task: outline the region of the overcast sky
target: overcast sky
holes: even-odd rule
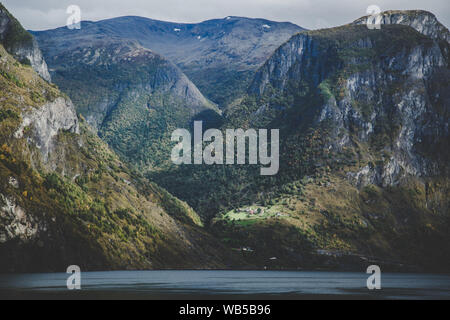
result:
[[[7,8],[13,14],[18,18],[25,28],[33,30],[41,30],[64,26],[68,17],[66,10],[69,5],[77,5],[81,8],[82,20],[100,20],[119,16],[134,15],[174,22],[198,22],[215,18],[223,18],[227,16],[242,16],[258,18],[264,18],[277,21],[289,21],[309,29],[329,27],[345,24],[364,15],[368,6],[374,4],[379,6],[381,10],[398,9],[423,9],[433,12],[443,24],[449,27],[450,23],[450,0],[444,0],[319,0],[168,0],[10,0],[0,0]]]

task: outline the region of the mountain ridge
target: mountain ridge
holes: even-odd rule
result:
[[[33,32],[43,48],[47,59],[51,62],[49,58],[58,55],[60,49],[66,50],[83,39],[85,41],[97,36],[105,36],[138,41],[142,46],[150,49],[162,55],[178,65],[209,99],[223,107],[234,98],[235,94],[240,93],[255,69],[261,64],[274,49],[293,34],[304,29],[293,24],[275,22],[263,19],[257,19],[228,17],[224,19],[215,19],[192,24],[167,22],[140,17],[126,16],[93,22],[82,22],[82,29],[73,33],[65,28],[59,28],[52,30]],[[224,86],[220,95],[209,83]]]
[[[415,29],[419,32],[434,39],[450,42],[450,34],[448,28],[438,21],[437,17],[433,13],[423,10],[388,10],[380,13],[379,25],[394,24],[406,25]],[[367,23],[367,17],[361,17],[353,22],[353,24],[363,24]]]

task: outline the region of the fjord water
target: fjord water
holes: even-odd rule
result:
[[[66,281],[69,275],[65,273],[19,274],[8,274],[0,275],[0,298],[51,298],[70,299],[74,298],[99,299],[243,299],[255,298],[264,299],[302,299],[306,298],[343,299],[347,298],[368,299],[450,299],[450,275],[383,273],[381,279],[382,290],[368,290],[366,286],[368,275],[364,273],[342,272],[270,271],[111,271],[107,272],[81,272],[81,290],[69,291],[66,286]]]

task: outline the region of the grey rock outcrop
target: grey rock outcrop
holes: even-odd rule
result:
[[[312,37],[307,34],[299,34],[293,37],[279,48],[277,50],[258,71],[252,84],[249,89],[249,93],[261,95],[265,92],[267,85],[270,85],[280,90],[284,89],[289,78],[298,78],[302,76],[298,73],[294,74],[292,68],[296,64],[305,61],[310,66],[312,62],[307,58],[319,54]],[[320,79],[318,77],[315,84],[319,84]],[[317,70],[318,66],[313,68]],[[312,76],[321,75],[316,73],[317,74]]]
[[[55,101],[45,104],[22,115],[22,123],[19,128],[14,134],[15,138],[23,138],[25,128],[31,128],[31,134],[28,139],[40,150],[44,160],[48,159],[49,152],[53,151],[54,139],[61,130],[68,131],[75,133],[79,133],[78,119],[77,118],[74,107],[70,100],[59,97]]]
[[[0,244],[15,239],[19,239],[23,241],[28,241],[35,238],[37,235],[39,227],[38,224],[32,216],[26,213],[24,209],[17,204],[15,199],[11,196],[5,196],[1,193],[0,196]]]
[[[35,39],[33,37],[31,45],[14,49],[12,53],[14,57],[20,61],[29,61],[33,69],[44,79],[51,82],[51,77],[49,73],[48,68],[46,63]]]
[[[44,79],[51,82],[51,78],[45,61],[37,43],[33,36],[23,29],[19,22],[0,4],[0,42],[10,54],[12,54],[16,59],[22,63],[29,63],[34,70]]]
[[[406,10],[404,11],[394,10],[379,13],[381,17],[380,22],[381,25],[392,24],[396,24],[410,26],[422,34],[434,39],[442,40],[450,42],[450,34],[448,29],[438,21],[435,15],[429,12],[421,10]],[[353,22],[355,24],[367,24],[368,18],[367,16],[358,19]]]

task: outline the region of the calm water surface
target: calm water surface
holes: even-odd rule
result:
[[[111,271],[107,272],[86,272],[81,274],[81,282],[82,290],[69,291],[66,286],[66,281],[69,275],[64,273],[26,274],[0,275],[0,298],[53,298],[70,299],[74,298],[87,299],[248,299],[303,299],[307,298],[340,299],[350,298],[365,299],[450,299],[450,275],[414,274],[388,273],[382,274],[381,282],[382,290],[369,291],[366,286],[368,275],[364,273],[339,272],[269,271]]]

